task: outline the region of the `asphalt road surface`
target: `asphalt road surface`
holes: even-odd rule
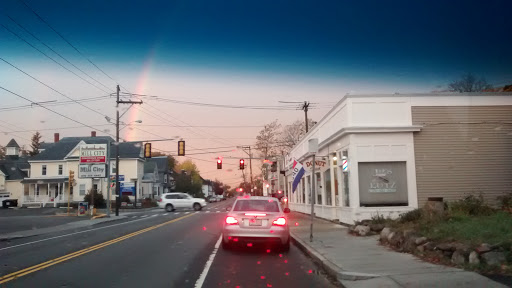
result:
[[[96,225],[80,230],[73,230],[14,240],[0,243],[0,287],[259,287],[336,287],[317,268],[314,263],[293,245],[288,253],[282,253],[272,247],[254,246],[225,251],[220,246],[221,224],[226,214],[225,208],[233,204],[233,198],[225,201],[210,204],[203,210],[198,212],[190,210],[167,212],[163,210],[151,211],[131,216],[127,219]]]

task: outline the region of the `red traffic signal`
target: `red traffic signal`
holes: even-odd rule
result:
[[[240,159],[239,163],[240,169],[241,170],[243,170],[245,167],[245,163],[244,159]]]
[[[223,159],[219,158],[217,160],[217,169],[222,169],[222,160]]]

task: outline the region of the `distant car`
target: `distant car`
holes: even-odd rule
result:
[[[217,196],[219,200],[220,201],[226,200],[224,196],[225,195],[219,195]]]
[[[214,195],[208,195],[206,199],[209,203],[217,202],[220,200]]]
[[[201,210],[201,209],[207,205],[206,200],[201,198],[194,198],[187,193],[177,192],[171,193],[163,193],[158,203],[159,208],[165,209],[169,212],[173,211],[178,208],[191,208],[197,211]]]
[[[283,208],[275,197],[245,196],[243,197],[238,197],[224,220],[222,234],[222,247],[225,249],[230,249],[231,245],[241,243],[253,243],[276,244],[280,245],[284,251],[288,251],[290,246],[290,237],[288,224],[288,220],[286,214],[290,212],[289,208]]]

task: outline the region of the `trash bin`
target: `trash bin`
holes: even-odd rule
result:
[[[16,199],[7,199],[2,201],[2,207],[5,208],[13,207],[17,207],[18,204],[18,200]]]

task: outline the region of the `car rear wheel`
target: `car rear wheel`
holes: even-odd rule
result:
[[[231,246],[229,242],[224,242],[226,241],[222,240],[222,248],[225,250],[230,250],[231,248]]]
[[[171,212],[174,211],[174,208],[172,204],[167,204],[165,208],[167,212]]]
[[[198,211],[202,209],[201,205],[199,203],[195,203],[193,206],[193,209],[196,211]]]
[[[290,248],[290,238],[288,238],[288,240],[282,247],[282,251],[284,252],[288,252]]]

